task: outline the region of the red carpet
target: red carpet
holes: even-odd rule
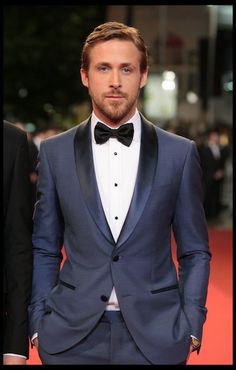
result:
[[[195,352],[191,354],[188,363],[190,365],[233,365],[233,332],[232,328],[233,326],[232,287],[232,230],[221,230],[213,228],[209,230],[210,247],[212,254],[210,282],[209,286],[207,302],[208,314],[206,323],[204,325],[204,332],[202,346],[199,356]],[[26,364],[30,365],[35,365],[42,364],[34,347],[30,352],[30,357]]]

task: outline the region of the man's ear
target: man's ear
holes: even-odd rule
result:
[[[148,69],[143,73],[142,74],[140,82],[140,88],[144,87],[146,85],[147,81],[148,73]]]
[[[88,87],[88,75],[87,70],[86,70],[82,68],[80,70],[81,80],[83,85],[87,87]]]

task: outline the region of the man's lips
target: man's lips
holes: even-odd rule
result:
[[[106,98],[109,99],[123,99],[124,97],[125,96],[117,95],[107,95]]]

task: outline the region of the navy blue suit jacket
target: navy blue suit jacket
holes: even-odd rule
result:
[[[66,132],[46,140],[41,144],[39,160],[39,180],[38,187],[39,199],[35,208],[33,237],[34,253],[34,266],[32,300],[29,310],[30,317],[31,335],[38,331],[40,345],[50,354],[61,352],[72,346],[87,335],[94,327],[105,310],[104,296],[109,297],[114,284],[122,313],[129,330],[140,349],[153,364],[178,364],[188,356],[191,333],[201,340],[207,310],[205,306],[208,286],[210,257],[207,228],[202,203],[202,184],[200,163],[195,143],[187,139],[167,132],[153,125],[142,116],[141,134],[141,146],[138,172],[131,204],[124,224],[117,242],[115,243],[104,213],[96,181],[92,152],[90,119],[71,129]],[[176,239],[179,268],[177,273],[172,257],[171,248],[171,232],[172,228]],[[62,244],[66,249],[67,258],[60,272],[61,252]],[[120,257],[117,262],[112,260],[115,254]]]

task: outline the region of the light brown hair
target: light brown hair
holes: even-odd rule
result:
[[[95,28],[92,33],[90,33],[85,41],[82,52],[81,59],[81,66],[84,70],[88,71],[90,62],[90,51],[92,47],[100,42],[109,41],[107,40],[115,39],[124,40],[133,42],[141,54],[140,65],[140,70],[142,74],[147,70],[148,66],[148,61],[147,48],[141,35],[138,29],[126,25],[122,23],[116,22],[107,22],[100,25]]]

